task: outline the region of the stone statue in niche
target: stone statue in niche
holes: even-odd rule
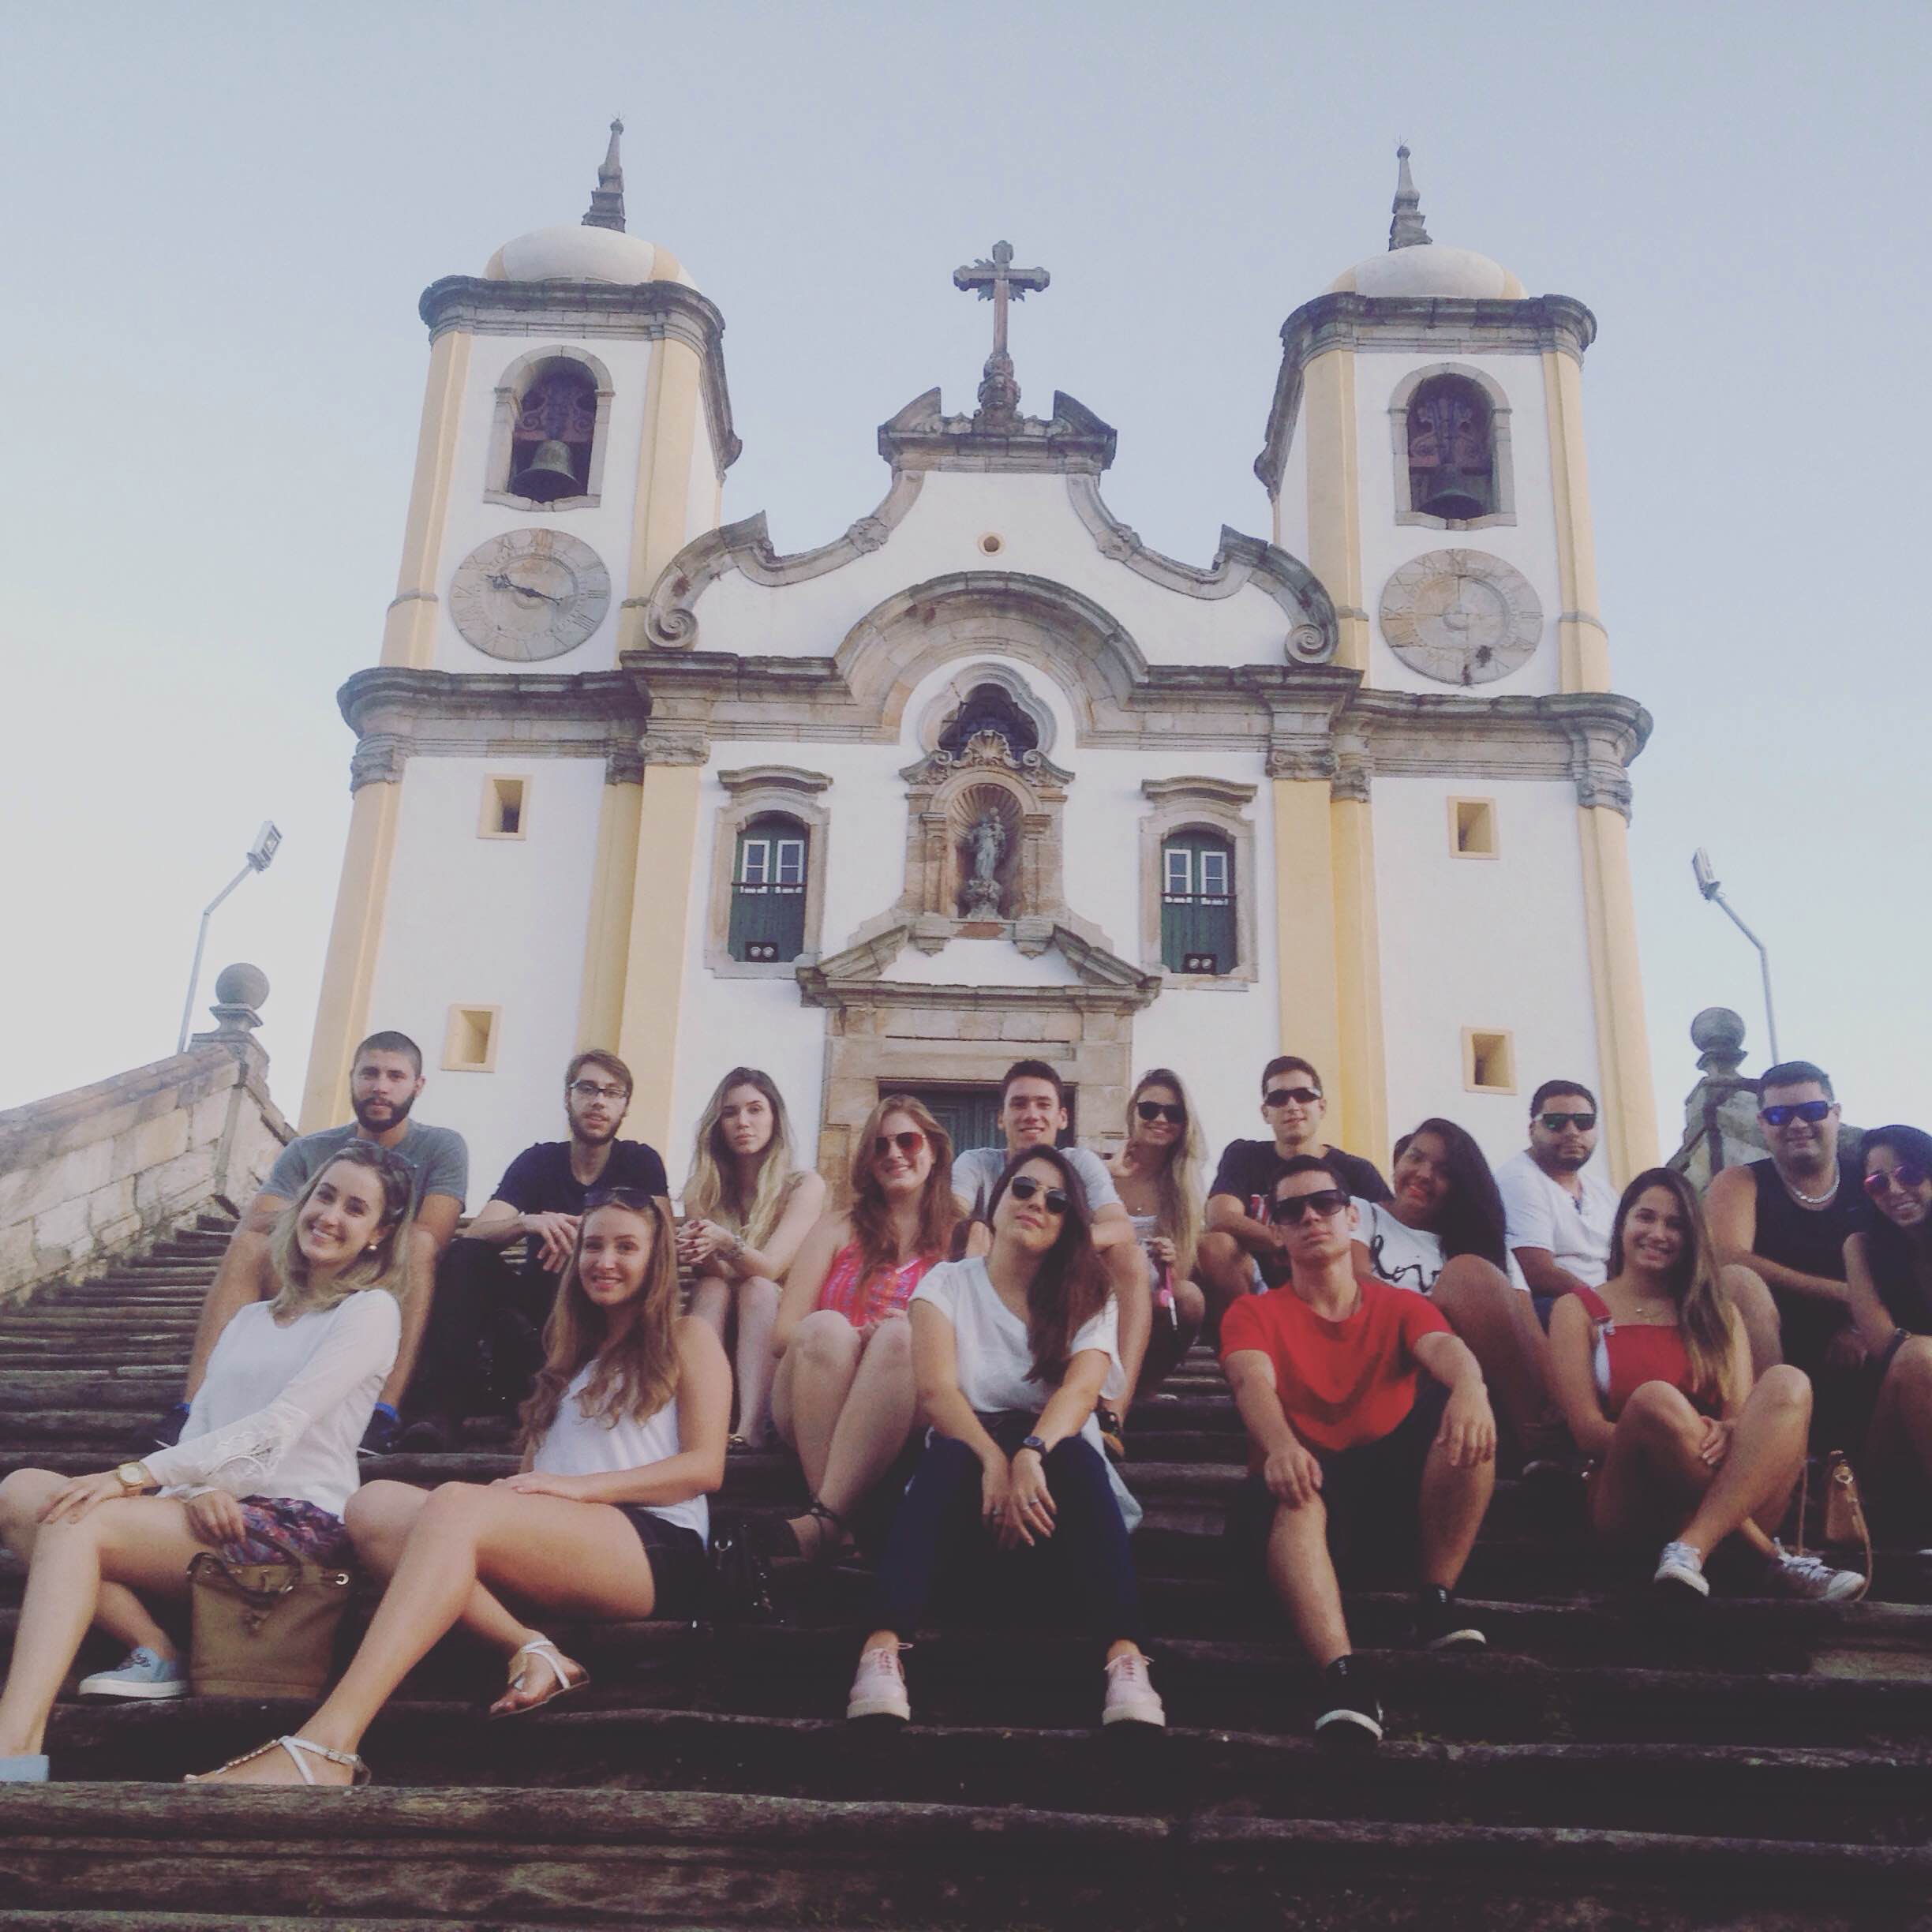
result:
[[[969,919],[998,919],[1001,915],[1002,888],[996,873],[1007,843],[1007,830],[998,814],[988,809],[970,824],[962,841],[963,855],[970,860],[970,869],[961,893],[961,916]]]

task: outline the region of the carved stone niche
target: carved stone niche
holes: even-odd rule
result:
[[[1044,951],[1054,920],[1068,918],[1063,881],[1063,812],[1070,774],[1035,751],[1017,750],[1009,737],[994,730],[979,732],[957,750],[938,748],[900,773],[908,788],[905,886],[896,910],[912,917],[912,944],[934,953],[955,938],[1010,938],[1026,953]],[[987,862],[978,861],[982,844],[991,848]]]

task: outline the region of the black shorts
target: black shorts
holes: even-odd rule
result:
[[[657,1619],[685,1621],[697,1618],[702,1604],[706,1556],[705,1541],[693,1528],[670,1522],[643,1504],[615,1504],[635,1530],[647,1555],[655,1585],[655,1606],[653,1614]]]
[[[1339,1574],[1346,1578],[1389,1571],[1406,1582],[1416,1559],[1419,1495],[1424,1463],[1439,1429],[1447,1395],[1445,1387],[1426,1375],[1419,1377],[1417,1398],[1407,1417],[1384,1436],[1340,1451],[1311,1448],[1322,1470],[1328,1549]],[[1225,1531],[1230,1556],[1241,1578],[1267,1586],[1266,1552],[1276,1504],[1258,1470],[1249,1474],[1230,1507]]]

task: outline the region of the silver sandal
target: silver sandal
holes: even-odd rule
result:
[[[372,1777],[369,1766],[358,1754],[335,1750],[298,1735],[286,1735],[271,1739],[219,1766],[216,1773],[186,1775],[182,1782],[210,1781],[220,1773],[245,1765],[275,1749],[283,1749],[296,1766],[305,1786],[320,1788],[308,1761],[315,1757],[351,1769],[350,1788],[367,1784]]]
[[[534,1702],[501,1711],[496,1710],[494,1699],[486,1714],[493,1720],[527,1715],[541,1709],[560,1697],[586,1687],[591,1680],[588,1669],[564,1657],[552,1642],[541,1636],[520,1646],[511,1655],[511,1663],[528,1653],[540,1657],[552,1672],[556,1687]],[[522,1690],[527,1672],[527,1665],[511,1677],[503,1694],[507,1695]],[[578,1675],[569,1674],[574,1667]]]

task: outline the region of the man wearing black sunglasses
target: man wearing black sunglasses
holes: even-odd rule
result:
[[[1321,1077],[1310,1062],[1297,1056],[1283,1055],[1270,1061],[1262,1075],[1260,1113],[1272,1136],[1268,1140],[1235,1140],[1224,1150],[1210,1190],[1196,1269],[1209,1301],[1205,1332],[1212,1342],[1224,1310],[1241,1297],[1279,1282],[1287,1273],[1284,1242],[1264,1206],[1288,1160],[1316,1154],[1332,1163],[1353,1196],[1381,1204],[1392,1198],[1386,1181],[1371,1162],[1327,1145],[1321,1137],[1326,1103]]]
[[[1865,1350],[1851,1318],[1844,1253],[1846,1238],[1860,1226],[1861,1180],[1855,1166],[1838,1159],[1840,1111],[1828,1074],[1811,1062],[1794,1060],[1768,1068],[1759,1082],[1759,1115],[1769,1158],[1719,1172],[1705,1196],[1705,1211],[1720,1261],[1752,1270],[1769,1290],[1761,1310],[1739,1297],[1758,1374],[1783,1359],[1811,1376],[1816,1387],[1814,1435],[1843,1425],[1852,1395],[1844,1385],[1864,1361]]]
[[[1496,1426],[1477,1361],[1428,1297],[1356,1274],[1351,1245],[1357,1220],[1342,1169],[1318,1155],[1288,1160],[1271,1194],[1271,1221],[1282,1234],[1290,1278],[1283,1286],[1230,1307],[1222,1325],[1222,1361],[1250,1439],[1250,1474],[1230,1520],[1230,1543],[1264,1574],[1324,1679],[1316,1735],[1327,1742],[1374,1742],[1382,1735],[1382,1710],[1350,1639],[1337,1577],[1368,1538],[1413,1544],[1420,1574],[1413,1638],[1431,1652],[1482,1649],[1486,1639],[1458,1605],[1455,1591],[1493,1491]]]
[[[1599,1288],[1607,1276],[1611,1234],[1619,1198],[1593,1159],[1599,1141],[1599,1113],[1594,1095],[1574,1080],[1552,1079],[1538,1086],[1530,1102],[1529,1147],[1496,1167],[1495,1177],[1505,1211],[1507,1244],[1521,1267],[1545,1329],[1554,1300],[1580,1287]]]

